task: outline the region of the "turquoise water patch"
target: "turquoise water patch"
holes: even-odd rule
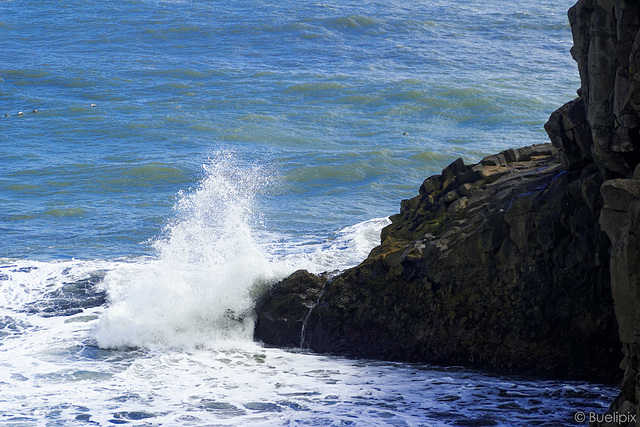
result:
[[[82,208],[58,208],[56,209],[52,209],[44,212],[43,214],[55,217],[72,217],[84,215],[87,211]]]

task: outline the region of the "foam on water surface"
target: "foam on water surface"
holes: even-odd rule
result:
[[[340,270],[358,264],[378,242],[380,232],[402,199],[414,196],[422,180],[459,156],[470,162],[511,146],[546,142],[543,125],[552,110],[573,97],[580,81],[569,53],[571,42],[565,14],[572,1],[504,2],[399,1],[346,3],[157,1],[59,2],[2,2],[3,53],[0,155],[0,231],[2,239],[0,269],[0,425],[350,425],[572,425],[571,412],[603,409],[615,390],[591,384],[509,379],[465,370],[350,360],[263,348],[251,341],[251,307],[255,292],[300,267],[316,272]],[[212,152],[201,173],[202,156]]]
[[[426,366],[351,360],[264,348],[247,343],[234,349],[219,351],[208,350],[127,352],[76,346],[26,354],[0,372],[0,380],[14,387],[4,387],[0,400],[0,419],[7,425],[26,425],[45,422],[60,423],[91,421],[103,425],[125,421],[142,425],[291,425],[341,425],[354,423],[358,425],[513,425],[515,419],[519,425],[568,425],[574,412],[588,410],[603,411],[612,389],[576,383],[517,380],[454,368],[444,369]]]
[[[273,235],[261,225],[257,198],[273,180],[264,169],[226,152],[215,153],[204,167],[200,185],[181,194],[163,233],[153,243],[157,256],[109,261],[55,261],[3,260],[0,266],[0,422],[6,425],[126,424],[139,425],[350,425],[510,425],[517,419],[524,425],[558,425],[569,421],[573,411],[603,410],[614,389],[588,384],[504,378],[461,369],[346,359],[264,348],[252,341],[252,310],[255,293],[299,267],[322,272],[330,266],[347,268],[361,261],[379,241],[380,229],[389,222],[383,217],[341,229],[323,239],[313,235],[307,239]]]

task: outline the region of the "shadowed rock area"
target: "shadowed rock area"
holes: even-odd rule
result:
[[[621,377],[621,393],[610,409],[613,421],[593,425],[638,425],[640,390],[640,112],[640,4],[637,0],[581,0],[568,12],[574,43],[571,53],[577,63],[582,83],[577,97],[553,113],[545,127],[553,144],[508,150],[469,166],[460,159],[424,182],[417,196],[401,203],[401,211],[382,232],[382,242],[363,263],[325,282],[307,273],[298,273],[295,289],[283,282],[275,285],[260,307],[272,307],[267,324],[259,315],[255,338],[273,346],[301,345],[317,351],[353,356],[475,366],[506,371],[611,382]],[[266,330],[282,328],[282,295],[291,300],[297,291],[304,293],[296,310],[287,310],[288,340]]]
[[[599,206],[595,192],[582,191],[601,184],[596,170],[568,172],[555,162],[550,145],[510,151],[519,159],[509,164],[503,159],[504,153],[467,168],[460,160],[423,184],[420,195],[403,203],[400,214],[392,217],[392,224],[382,231],[382,242],[361,265],[336,277],[328,284],[307,322],[305,345],[314,350],[363,357],[423,361],[441,364],[458,364],[514,372],[606,380],[615,374],[619,348],[609,286],[606,237],[600,232],[594,212]]]
[[[326,282],[325,278],[311,274],[304,270],[300,270],[273,286],[268,293],[260,297],[256,304],[256,311],[257,315],[254,335],[267,344],[283,347],[300,347],[303,327],[311,308],[315,305]]]

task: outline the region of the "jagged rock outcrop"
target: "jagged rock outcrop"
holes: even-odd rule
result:
[[[591,157],[601,170],[605,179],[631,177],[639,160],[640,138],[640,76],[640,39],[638,39],[638,30],[640,26],[640,3],[636,0],[580,0],[569,12],[569,21],[571,25],[574,43],[571,53],[577,63],[581,78],[580,101],[584,103],[587,123],[590,129],[593,144],[590,148],[580,147],[584,154]]]
[[[596,167],[567,172],[557,161],[556,150],[547,144],[503,152],[468,166],[460,159],[424,182],[415,198],[401,202],[401,213],[391,217],[392,224],[382,231],[382,242],[362,264],[328,281],[312,310],[298,311],[297,319],[291,320],[291,310],[280,313],[269,308],[268,317],[299,327],[291,336],[300,337],[304,325],[304,346],[317,351],[362,357],[464,365],[498,369],[504,372],[523,372],[579,378],[608,379],[616,369],[619,348],[609,286],[607,240],[598,225],[600,173]],[[255,338],[273,345],[296,344],[286,340],[273,341],[272,327],[278,329],[277,321],[270,321],[267,329],[260,320]],[[292,296],[280,289],[288,288],[292,277],[274,287],[267,304],[283,307]],[[313,281],[307,274],[296,273],[297,278]],[[296,289],[308,289],[296,279]],[[258,317],[265,317],[264,310],[258,310]]]
[[[636,171],[632,179],[615,179],[606,181],[601,188],[605,204],[602,210],[600,221],[603,229],[608,235],[612,243],[610,264],[611,268],[612,292],[615,303],[615,311],[619,326],[620,338],[623,344],[624,358],[619,366],[624,372],[624,376],[620,382],[621,393],[613,403],[608,415],[612,416],[613,422],[591,423],[595,426],[629,426],[640,425],[640,411],[639,407],[640,393],[640,168],[636,166]],[[630,419],[635,416],[635,421]]]
[[[640,173],[636,173],[635,179],[618,179],[606,181],[601,188],[605,203],[601,217],[602,229],[606,231],[612,243],[611,256],[611,277],[614,284],[612,288],[616,313],[619,323],[619,331],[625,357],[620,366],[624,371],[624,376],[620,383],[621,394],[612,406],[612,411],[622,416],[633,414],[639,419],[638,402],[640,395],[639,375],[640,369],[639,350],[640,326]],[[626,425],[636,425],[636,423],[604,423],[599,425],[607,426]]]
[[[601,182],[597,168],[566,172],[555,160],[548,145],[509,151],[483,160],[480,164],[468,167],[459,159],[438,175],[425,181],[418,196],[402,203],[400,214],[391,217],[393,223],[382,231],[382,242],[361,265],[338,276],[328,283],[320,300],[309,316],[305,344],[314,350],[363,357],[426,361],[443,364],[459,364],[498,369],[504,372],[524,372],[580,378],[603,379],[613,374],[619,349],[609,287],[607,241],[597,225],[599,202],[596,190]]]

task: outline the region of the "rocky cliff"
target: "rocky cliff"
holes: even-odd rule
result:
[[[302,272],[276,285],[259,303],[256,338],[272,345],[302,345],[318,351],[357,356],[477,366],[511,372],[531,372],[612,382],[622,372],[621,393],[610,411],[622,414],[638,414],[640,353],[640,123],[640,1],[580,0],[568,13],[575,45],[570,51],[578,65],[581,81],[578,97],[554,112],[545,127],[556,150],[546,145],[506,151],[468,166],[460,159],[424,182],[415,198],[402,202],[400,213],[392,217],[392,224],[383,230],[381,243],[362,264],[328,280]],[[285,335],[272,332],[288,328]]]
[[[402,202],[400,213],[391,217],[392,223],[382,231],[382,242],[362,264],[327,281],[302,272],[274,286],[270,294],[259,303],[256,338],[271,345],[298,345],[318,351],[351,356],[474,366],[509,372],[524,372],[578,378],[609,380],[615,375],[620,355],[610,287],[608,261],[608,240],[598,225],[600,174],[595,166],[569,171],[558,162],[557,150],[547,144],[506,151],[468,166],[460,159],[424,182],[417,197]]]
[[[636,1],[609,0],[581,0],[568,12],[575,45],[571,52],[578,65],[582,82],[577,103],[584,103],[584,119],[581,128],[589,127],[577,140],[568,122],[564,127],[565,133],[556,132],[551,135],[554,142],[566,152],[572,151],[575,155],[568,156],[565,162],[568,167],[580,167],[578,158],[583,157],[582,162],[593,159],[605,181],[600,189],[604,202],[599,221],[610,240],[610,274],[616,316],[625,357],[620,366],[624,371],[624,377],[620,383],[621,393],[612,406],[611,411],[623,416],[613,419],[628,420],[630,414],[640,419],[638,408],[640,393],[638,373],[640,369],[640,258],[640,170],[640,47],[640,3]],[[605,425],[636,425],[635,422],[613,422]]]

